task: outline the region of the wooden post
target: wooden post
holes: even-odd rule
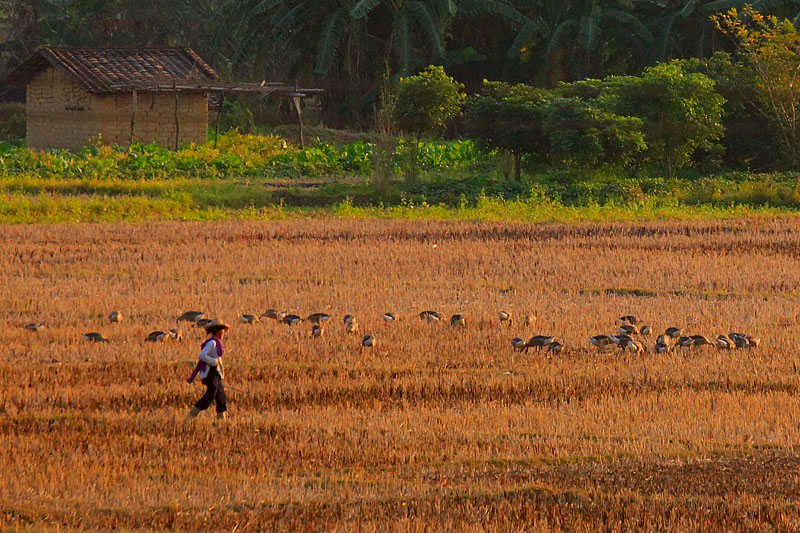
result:
[[[175,135],[174,150],[177,151],[179,147],[179,124],[178,101],[178,93],[175,81],[173,79],[174,104]]]
[[[224,93],[219,91],[219,98],[217,114],[215,122],[215,133],[214,144],[213,146],[215,150],[217,147],[217,140],[219,135],[219,131],[220,119],[222,109],[224,102]]]
[[[304,149],[304,136],[302,114],[302,110],[301,103],[302,105],[302,100],[301,96],[297,95],[293,95],[292,99],[297,113],[299,125],[299,137],[301,149]]]
[[[129,146],[134,143],[134,139],[135,119],[138,103],[137,98],[137,90],[133,88],[132,95],[132,109],[130,127],[130,137]]]

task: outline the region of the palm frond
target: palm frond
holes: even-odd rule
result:
[[[521,26],[530,22],[530,19],[508,3],[496,0],[471,0],[460,7],[459,12],[469,16],[486,15],[498,17],[506,22]]]
[[[561,23],[553,32],[548,43],[546,51],[546,62],[549,64],[555,52],[564,46],[566,42],[570,39],[571,34],[578,26],[578,22],[572,19],[568,19]]]
[[[532,38],[537,34],[542,32],[544,28],[544,23],[540,21],[531,21],[520,29],[507,52],[507,57],[511,59],[519,57],[520,50],[531,42]]]
[[[350,12],[350,16],[355,19],[359,19],[364,17],[368,15],[370,11],[380,4],[382,0],[359,0],[357,4],[354,6]]]
[[[580,27],[580,40],[584,48],[588,51],[592,51],[596,46],[600,33],[599,17],[594,14],[581,16]]]
[[[344,8],[339,8],[332,15],[323,29],[321,37],[318,45],[318,49],[315,73],[319,75],[326,75],[330,71],[337,54],[348,15]]]
[[[698,0],[689,0],[678,13],[678,16],[685,18],[689,17],[695,10],[697,6]]]
[[[271,9],[281,3],[281,0],[263,0],[257,4],[250,12],[253,15],[257,15],[262,13],[267,10]]]
[[[603,10],[603,16],[613,19],[628,26],[642,39],[649,43],[654,42],[654,37],[650,31],[636,16],[629,12],[615,9]]]
[[[406,4],[424,33],[437,58],[442,58],[445,54],[445,48],[442,37],[442,33],[428,7],[422,2],[417,1],[413,1]]]

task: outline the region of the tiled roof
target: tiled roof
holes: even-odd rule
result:
[[[37,74],[49,66],[53,66],[74,79],[90,92],[113,92],[126,89],[156,85],[196,83],[207,83],[218,79],[217,73],[191,49],[185,48],[106,49],[72,48],[53,48],[47,47],[42,49],[20,65],[5,77],[5,85],[25,85]]]

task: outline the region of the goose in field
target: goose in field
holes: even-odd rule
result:
[[[536,322],[537,318],[535,315],[526,315],[524,318],[524,325],[527,326],[533,325]]]
[[[435,311],[429,311],[424,311],[419,313],[420,319],[425,320],[429,322],[439,322],[443,319],[443,315],[439,312]]]
[[[202,319],[205,313],[201,311],[186,311],[176,319],[176,322],[186,321],[189,322],[196,322],[200,319]]]
[[[620,348],[624,349],[628,343],[633,341],[633,339],[630,335],[624,334],[619,334],[611,337]]]
[[[354,320],[349,322],[346,325],[346,330],[348,334],[357,333],[358,333],[359,329],[359,326]]]
[[[196,328],[204,328],[214,322],[214,319],[200,318],[194,322]]]
[[[371,335],[365,335],[362,339],[361,343],[363,348],[364,347],[373,348],[376,344],[376,339]]]
[[[516,337],[511,340],[512,347],[517,351],[521,351],[524,349],[525,345],[525,341],[520,338]]]
[[[631,315],[627,315],[625,316],[619,317],[617,320],[618,325],[634,325],[637,323],[637,319],[635,316]]]
[[[714,345],[709,341],[709,339],[702,335],[694,335],[690,337],[692,340],[692,346],[696,347],[703,346],[710,346]]]
[[[355,321],[355,317],[354,316],[350,314],[346,314],[343,318],[343,321],[345,325]]]
[[[552,353],[556,355],[560,354],[564,349],[564,345],[561,343],[557,341],[553,341],[547,344],[547,352]]]
[[[169,333],[162,331],[151,331],[144,340],[147,342],[157,342],[162,341],[169,337]]]
[[[729,350],[733,347],[733,343],[727,335],[719,334],[715,342],[716,347],[719,349]]]
[[[108,316],[110,322],[115,323],[120,323],[122,320],[122,314],[117,310],[113,310]]]
[[[627,335],[631,335],[638,334],[638,329],[633,325],[623,324],[617,328],[620,334],[621,333]]]
[[[640,327],[640,334],[646,336],[651,334],[652,332],[652,327],[647,325]]]
[[[300,324],[304,320],[300,316],[293,314],[288,314],[280,321],[287,325],[292,326]]]
[[[675,327],[670,327],[666,329],[664,334],[669,337],[675,339],[680,337],[682,333],[682,332],[681,328]]]
[[[759,347],[761,340],[759,337],[755,337],[747,334],[746,338],[748,341],[748,347],[751,348],[755,348]]]
[[[549,344],[554,341],[554,336],[550,335],[536,335],[532,337],[525,343],[524,350],[526,353],[531,348],[541,349]]]
[[[670,346],[664,343],[657,342],[654,349],[654,353],[659,354],[667,353],[671,350]]]
[[[331,317],[331,315],[326,313],[320,312],[316,312],[318,313],[313,313],[309,315],[306,319],[309,323],[314,324],[321,325],[327,322]]]
[[[182,342],[184,337],[183,331],[179,329],[175,328],[171,328],[167,333],[169,337],[170,338],[174,340],[178,340]]]
[[[324,331],[323,327],[317,324],[313,324],[311,332],[313,337],[317,338],[322,336],[324,332]]]
[[[456,327],[466,327],[466,320],[464,316],[460,314],[455,314],[450,317],[450,322],[451,326]]]
[[[677,339],[676,344],[678,346],[684,348],[688,348],[693,346],[693,340],[691,337],[687,336],[682,336]]]
[[[616,344],[614,337],[607,335],[596,335],[589,338],[591,344],[599,348],[605,348],[611,345]]]
[[[260,315],[259,319],[265,318],[269,318],[271,319],[280,321],[286,316],[287,312],[278,312],[276,309],[270,308]]]
[[[656,344],[663,344],[669,346],[673,342],[673,338],[662,334],[658,336],[656,340]]]
[[[252,314],[241,314],[239,317],[240,322],[244,324],[253,324],[259,322],[259,318]]]
[[[736,348],[745,348],[749,347],[749,340],[743,335],[736,333],[729,333],[729,337],[733,343]]]
[[[45,324],[46,323],[43,322],[39,323],[30,323],[24,326],[25,329],[31,331],[36,332],[41,329],[45,328]]]
[[[109,343],[107,342],[111,342],[100,333],[96,332],[82,333],[82,337],[86,340],[93,342],[104,342]]]
[[[512,320],[513,318],[512,313],[505,311],[500,311],[498,314],[499,321],[502,323],[507,323],[510,327],[512,324]]]
[[[640,341],[630,340],[626,344],[623,348],[627,350],[638,354],[642,354],[645,352],[644,345]]]
[[[383,320],[387,323],[391,323],[399,320],[399,316],[394,313],[390,312],[387,312],[382,315]]]

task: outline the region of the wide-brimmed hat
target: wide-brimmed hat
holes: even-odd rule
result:
[[[205,326],[206,332],[217,330],[227,330],[230,328],[229,324],[222,322],[220,319],[216,318],[212,320],[212,322]]]

